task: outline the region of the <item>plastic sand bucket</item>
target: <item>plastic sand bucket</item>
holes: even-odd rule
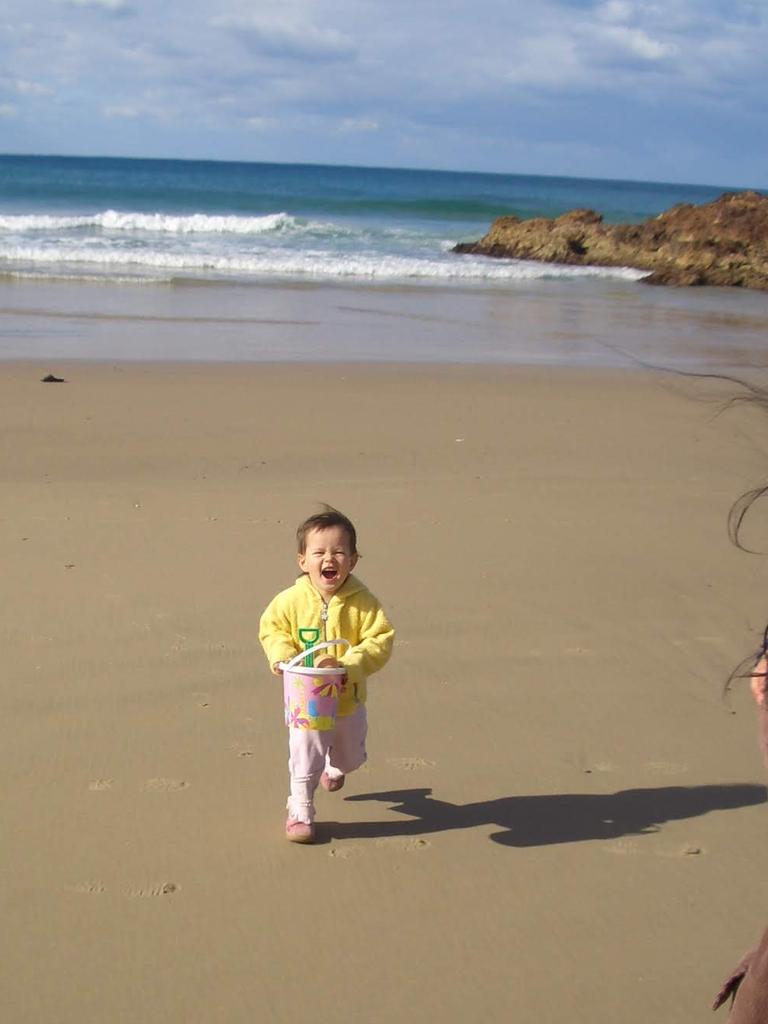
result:
[[[341,645],[351,646],[347,640],[339,639],[321,643],[301,652],[288,662],[280,662],[279,667],[283,674],[285,721],[289,728],[324,731],[334,729],[339,696],[346,686],[346,670],[338,667],[320,667],[308,666],[301,663],[317,651]]]

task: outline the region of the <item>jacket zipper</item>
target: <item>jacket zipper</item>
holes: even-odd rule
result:
[[[326,602],[322,600],[321,616],[323,639],[324,642],[327,642],[327,628],[328,610],[328,606]]]

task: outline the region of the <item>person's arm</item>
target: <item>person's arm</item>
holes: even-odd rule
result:
[[[382,608],[377,604],[362,613],[362,621],[360,626],[358,643],[344,653],[339,659],[340,664],[347,669],[348,679],[353,683],[365,678],[384,667],[391,655],[395,632]]]
[[[768,708],[768,656],[764,653],[760,658],[751,673],[750,683],[753,696],[757,704],[763,708]]]
[[[280,675],[279,663],[290,659],[299,651],[294,641],[290,620],[287,614],[286,601],[279,594],[270,604],[261,617],[259,633],[259,638],[273,673]]]

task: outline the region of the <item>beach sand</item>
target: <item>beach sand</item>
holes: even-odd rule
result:
[[[743,683],[727,707],[720,694],[731,667],[756,644],[766,616],[766,560],[738,552],[726,537],[726,511],[740,492],[768,477],[767,423],[747,407],[716,414],[731,385],[659,373],[502,367],[57,364],[0,365],[3,705],[0,733],[3,787],[2,1014],[9,1024],[248,1024],[254,1021],[414,1022],[423,1020],[688,1024],[713,1019],[708,1008],[721,980],[764,928],[765,789],[753,714]],[[258,617],[271,596],[294,579],[294,526],[323,500],[342,508],[358,524],[362,557],[357,573],[382,600],[399,632],[393,660],[371,683],[369,762],[338,795],[320,793],[318,845],[300,848],[283,840],[287,752],[280,685],[269,673],[257,640]],[[768,548],[758,514],[745,539]],[[39,383],[51,368],[67,383]]]

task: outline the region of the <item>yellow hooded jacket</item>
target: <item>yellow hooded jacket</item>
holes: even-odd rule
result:
[[[291,587],[281,592],[269,603],[260,620],[259,638],[271,668],[281,661],[288,661],[308,645],[299,636],[299,629],[317,629],[321,640],[346,639],[352,646],[341,655],[342,648],[328,650],[347,670],[347,689],[340,699],[337,717],[352,715],[359,703],[365,703],[367,692],[366,677],[381,669],[390,657],[395,632],[378,601],[359,579],[351,575],[326,604],[306,575],[301,576]]]

